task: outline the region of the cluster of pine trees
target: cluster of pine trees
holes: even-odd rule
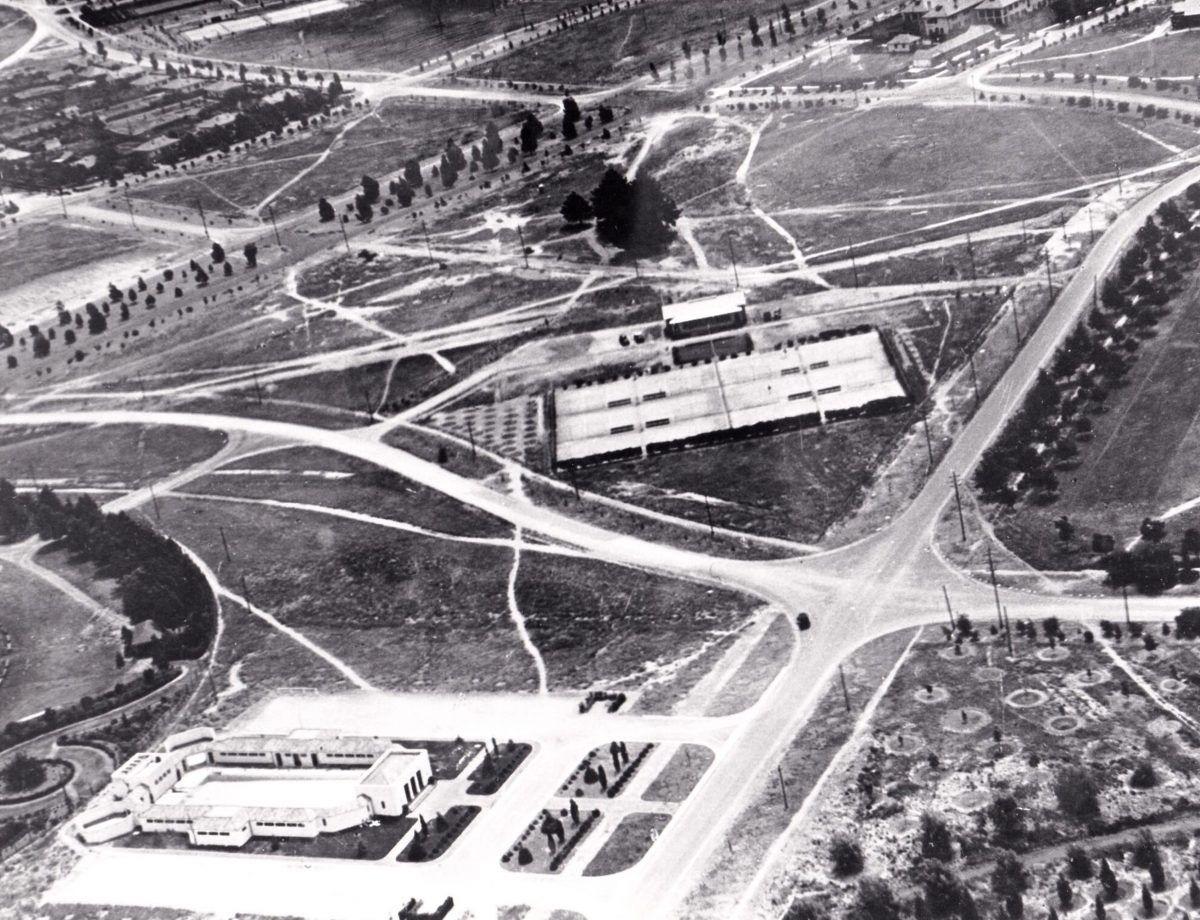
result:
[[[128,514],[105,514],[88,495],[65,502],[47,487],[35,494],[20,493],[7,480],[0,480],[0,542],[10,543],[35,535],[63,546],[75,557],[94,564],[100,577],[117,579],[124,615],[134,624],[150,621],[161,635],[135,651],[163,665],[171,660],[200,657],[209,646],[216,624],[214,601],[204,575],[176,543]]]

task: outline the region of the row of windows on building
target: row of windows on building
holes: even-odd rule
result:
[[[652,429],[666,426],[670,424],[670,419],[663,418],[647,421],[644,425],[644,429]],[[633,432],[636,426],[632,424],[624,424],[610,428],[610,434],[615,435]],[[811,398],[814,391],[808,390],[788,395],[788,401],[794,401]],[[841,391],[841,385],[834,385],[816,390],[818,396],[829,395]]]

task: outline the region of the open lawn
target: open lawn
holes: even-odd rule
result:
[[[439,9],[437,20],[426,3],[375,1],[328,13],[301,23],[284,23],[231,36],[206,45],[204,53],[220,58],[303,67],[316,72],[326,69],[400,71],[497,34],[511,33],[515,42],[526,34],[519,31],[524,22],[540,22],[570,5],[564,0],[526,0],[501,6],[482,0],[467,0]],[[304,30],[304,41],[296,42],[298,26]]]
[[[523,306],[564,299],[581,285],[578,279],[562,277],[547,277],[510,269],[506,271],[482,272],[444,272],[399,285],[391,289],[377,288],[370,295],[372,304],[390,308],[375,317],[381,325],[398,332],[412,332],[464,323]]]
[[[836,214],[839,203],[852,207],[913,206],[928,213],[901,212],[902,221],[884,231],[867,224],[861,232],[821,233],[807,244],[845,246],[847,238],[857,242],[1065,188],[1112,174],[1117,166],[1126,171],[1160,161],[1167,152],[1157,144],[1134,133],[1108,115],[1035,108],[939,108],[902,106],[861,110],[812,123],[783,121],[764,132],[748,181],[755,200],[772,213],[794,208],[829,207]],[[1015,210],[994,215],[990,223],[1007,223],[1026,215]],[[831,215],[823,212],[816,219],[827,223]]]
[[[413,394],[425,391],[438,381],[450,382],[451,378],[433,358],[427,355],[417,355],[404,359],[384,361],[268,382],[260,385],[264,396],[271,399],[318,404],[360,412],[363,424],[368,423],[368,414],[391,414],[398,407],[406,405]],[[252,386],[243,396],[255,393]]]
[[[1166,710],[1128,678],[1121,664],[1141,670],[1141,642],[1117,642],[1115,662],[1097,642],[1088,643],[1077,625],[1065,626],[1065,637],[1051,643],[1046,634],[1048,623],[1034,623],[1032,635],[1013,636],[1013,653],[998,636],[964,642],[961,656],[937,628],[925,629],[872,718],[862,744],[830,778],[819,803],[785,857],[788,867],[773,894],[787,903],[798,879],[829,878],[829,841],[835,833],[848,833],[861,845],[868,873],[894,877],[911,871],[920,858],[919,812],[928,812],[945,822],[960,858],[953,859],[957,870],[984,883],[1001,849],[1064,867],[1063,844],[1101,835],[1191,815],[1193,827],[1197,765],[1195,741]],[[1098,882],[1070,882],[1089,917]],[[1148,761],[1154,766],[1140,789],[1129,782],[1137,766]],[[1144,869],[1125,893],[1137,905]],[[1117,916],[1145,917],[1139,908]],[[1042,883],[1053,892],[1053,876],[1048,873]],[[1175,639],[1161,639],[1159,649],[1177,644]],[[1124,859],[1110,856],[1118,872]]]
[[[215,569],[219,567],[223,582],[240,593],[244,575],[251,601],[346,662],[379,688],[446,691],[518,689],[535,685],[534,668],[508,621],[505,583],[512,556],[505,548],[444,541],[318,514],[196,499],[159,500],[163,529],[200,554]],[[223,527],[234,556],[226,562],[219,529]]]
[[[182,427],[119,425],[58,430],[26,441],[0,446],[0,478],[56,485],[94,485],[118,483],[131,486],[144,484],[188,467],[215,454],[227,441],[224,433]]]
[[[687,450],[580,470],[577,475],[579,486],[659,511],[706,524],[710,511],[714,525],[806,542],[818,541],[830,526],[855,510],[879,463],[911,423],[907,412],[885,416],[836,422],[819,429],[792,432]]]
[[[710,116],[697,115],[681,118],[666,135],[657,140],[639,170],[653,175],[660,181],[688,216],[711,211],[720,214],[728,214],[721,199],[711,193],[734,182],[736,172],[748,153],[751,125],[728,119],[715,120]]]
[[[1200,356],[1194,344],[1200,339],[1200,272],[1193,272],[1187,286],[1170,300],[1171,312],[1160,320],[1151,337],[1143,339],[1125,385],[1112,390],[1101,413],[1089,415],[1095,428],[1089,441],[1079,443],[1079,466],[1058,473],[1060,498],[1048,507],[1020,504],[1014,512],[997,511],[998,535],[1012,550],[1034,565],[1052,569],[1073,568],[1095,559],[1090,543],[1093,532],[1111,533],[1119,546],[1136,535],[1141,521],[1200,496],[1200,473],[1193,459],[1200,446]],[[1072,541],[1062,543],[1052,523],[1065,514],[1076,529]],[[1193,521],[1169,523],[1168,540],[1173,543]]]
[[[477,65],[469,71],[472,75],[512,80],[576,84],[581,83],[616,83],[644,73],[649,62],[655,62],[667,77],[666,60],[680,55],[680,41],[689,39],[693,48],[692,63],[698,75],[703,73],[703,60],[698,50],[711,43],[712,35],[721,28],[724,13],[732,30],[734,22],[744,22],[746,13],[756,11],[765,18],[766,10],[759,4],[736,0],[719,10],[703,0],[629,3],[614,13],[602,6],[604,13],[500,58]],[[731,41],[728,61],[722,65],[716,53],[711,54],[710,64],[715,73],[733,69],[738,63]],[[679,78],[684,78],[684,62],[679,63]]]
[[[226,467],[185,487],[187,493],[280,501],[328,507],[411,524],[439,532],[473,537],[508,536],[512,530],[504,522],[460,503],[445,495],[365,462],[330,452],[304,448],[294,448],[246,458],[235,468]],[[241,541],[230,533],[230,543],[235,555],[241,552]]]
[[[1068,58],[1057,62],[1054,66],[1064,69],[1079,67],[1090,69],[1091,55],[1129,43],[1145,36],[1164,19],[1162,10],[1154,7],[1148,7],[1121,18],[1102,29],[1093,29],[1080,36],[1070,36],[1062,41],[1055,41],[1019,59],[1021,63],[1057,58],[1067,55],[1081,54],[1089,57]],[[1148,51],[1145,45],[1137,46]]]
[[[1137,75],[1145,78],[1168,77],[1192,77],[1200,71],[1200,34],[1193,30],[1177,33],[1169,33],[1153,40],[1127,47],[1114,47],[1109,50],[1101,50],[1085,58],[1063,60],[1052,65],[1057,68],[1060,63],[1064,70],[1122,76]],[[1191,88],[1195,93],[1195,84]]]
[[[564,689],[586,687],[623,680],[636,685],[663,665],[689,654],[718,634],[733,627],[751,614],[755,601],[740,594],[588,560],[549,557],[527,553],[522,556],[515,593],[533,642],[544,656],[551,687]]]
[[[642,812],[626,815],[605,842],[598,853],[583,871],[583,876],[596,876],[613,874],[624,871],[639,862],[649,850],[670,820],[670,815],[664,813]]]
[[[711,764],[715,756],[711,749],[699,744],[682,744],[676,750],[667,764],[641,795],[644,800],[658,802],[680,802],[684,801]]]
[[[21,47],[34,34],[34,24],[32,19],[23,13],[15,9],[6,7],[0,13],[0,60],[4,59]]]
[[[739,667],[729,678],[705,712],[706,715],[717,717],[744,711],[757,702],[790,658],[795,643],[793,629],[784,615],[778,614]]]
[[[830,59],[822,54],[817,60],[801,61],[794,66],[754,80],[748,85],[757,87],[768,86],[785,86],[819,84],[841,84],[845,87],[860,86],[899,76],[907,69],[911,62],[911,56],[890,54],[883,49],[871,48],[865,53],[855,53],[849,50]]]
[[[116,656],[122,645],[114,631],[94,619],[91,612],[35,576],[8,562],[0,562],[0,632],[0,725],[42,712],[45,708],[57,708],[77,702],[83,696],[97,696],[130,676],[116,666]]]

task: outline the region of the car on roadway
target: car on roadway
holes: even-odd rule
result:
[[[805,612],[802,611],[797,614],[796,620],[797,626],[800,631],[806,631],[812,626],[810,616]]]

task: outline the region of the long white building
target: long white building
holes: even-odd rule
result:
[[[891,363],[878,329],[800,344],[795,347],[704,362],[602,382],[566,386],[554,392],[555,462],[560,465],[637,456],[660,449],[700,444],[739,430],[766,430],[812,424],[893,407],[907,401],[907,394]]]
[[[78,819],[77,830],[86,843],[102,843],[135,831],[184,833],[194,846],[242,847],[251,837],[313,837],[354,827],[378,816],[400,816],[410,809],[428,786],[432,773],[427,751],[402,747],[386,739],[303,730],[287,735],[249,735],[217,737],[211,729],[202,728],[172,736],[158,749],[136,755],[115,771],[107,791]]]

